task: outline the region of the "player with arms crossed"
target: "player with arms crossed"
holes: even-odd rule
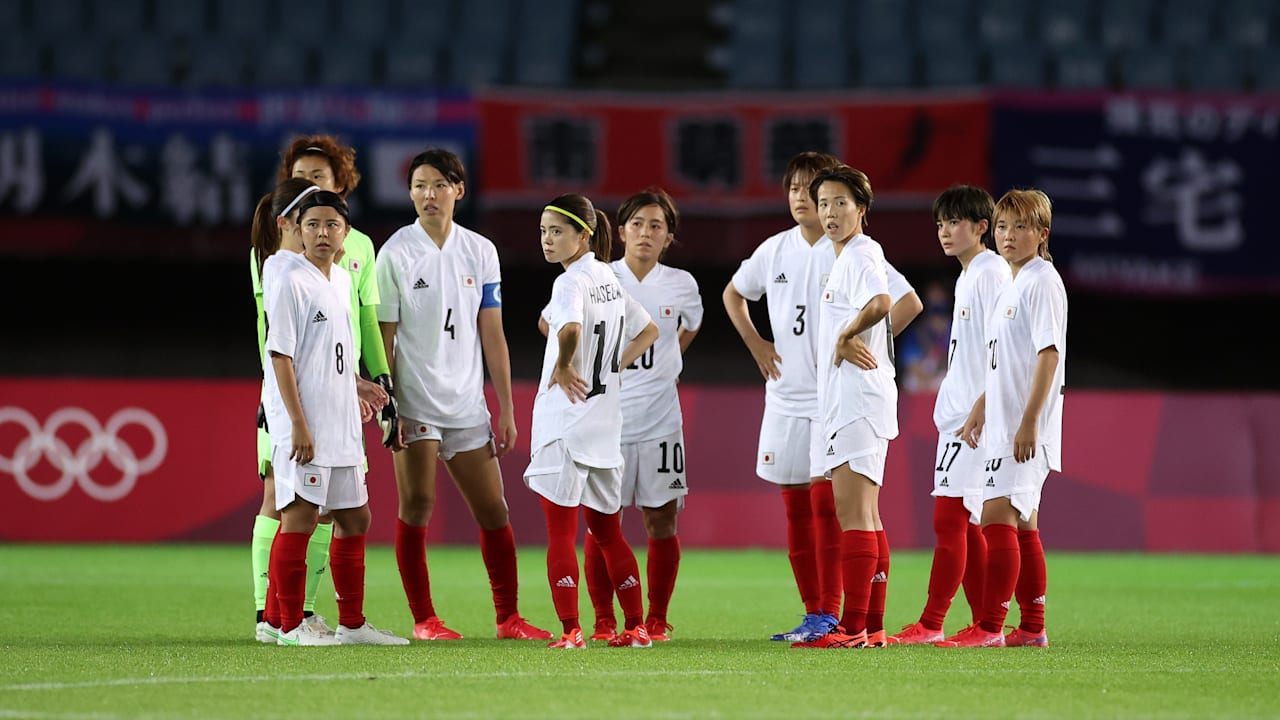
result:
[[[1025,646],[1048,647],[1044,618],[1046,568],[1038,528],[1038,513],[1043,486],[1050,470],[1061,472],[1061,440],[1068,304],[1064,285],[1048,251],[1052,209],[1049,197],[1039,190],[1010,190],[995,204],[995,239],[998,250],[1011,267],[1012,281],[1003,288],[987,321],[988,357],[984,391],[962,427],[961,436],[971,448],[980,447],[984,458],[982,524],[988,550],[981,622],[936,645],[947,647],[986,647]],[[1007,635],[1002,634],[1010,596],[1016,594],[1021,614],[1019,626]]]
[[[861,231],[874,195],[866,174],[845,165],[820,173],[810,184],[810,195],[837,256],[823,292],[818,331],[818,397],[823,413],[825,470],[830,473],[837,514],[842,531],[840,556],[845,602],[839,628],[812,641],[793,643],[793,647],[848,648],[883,645],[881,640],[868,641],[868,617],[874,605],[873,589],[879,590],[881,604],[887,579],[888,547],[877,505],[890,440],[898,435],[896,390],[887,267],[880,245]],[[883,618],[883,605],[876,611]]]
[[[979,620],[986,548],[980,525],[983,459],[979,450],[969,447],[959,438],[961,428],[985,386],[985,372],[988,359],[986,324],[994,309],[998,293],[1012,280],[1008,263],[988,247],[995,202],[985,190],[972,186],[953,186],[938,196],[933,206],[938,238],[945,255],[956,258],[963,268],[955,285],[947,370],[935,400],[934,422],[939,434],[934,483],[933,523],[936,539],[926,605],[919,620],[887,639],[890,644],[921,644],[944,640],[943,623],[956,591],[963,583],[974,624]]]
[[[498,639],[551,639],[553,634],[529,624],[518,612],[518,572],[515,546],[498,459],[513,449],[517,435],[511,396],[510,360],[502,320],[501,274],[496,248],[489,239],[453,221],[455,204],[466,195],[466,173],[460,158],[445,149],[431,148],[412,158],[407,175],[409,194],[419,217],[398,231],[382,246],[377,258],[378,281],[383,296],[377,312],[395,380],[394,393],[403,419],[388,427],[388,442],[396,448],[394,459],[399,501],[395,551],[404,589],[414,619],[416,640],[458,640],[463,636],[442,624],[432,602],[426,554],[426,532],[436,498],[437,459],[442,459],[480,529],[480,548],[493,593]],[[485,399],[482,354],[501,407],[496,444]]]
[[[836,256],[810,197],[809,184],[817,174],[841,165],[837,157],[806,151],[792,158],[783,178],[791,214],[797,225],[764,241],[741,265],[723,292],[724,307],[766,380],[765,405],[758,448],[756,474],[780,487],[786,513],[788,556],[806,613],[799,627],[770,637],[777,641],[811,641],[837,627],[842,595],[840,560],[841,531],[831,487],[823,472],[825,447],[817,395],[817,333],[813,330],[823,288]],[[899,333],[924,309],[917,295],[901,274],[889,266],[894,332]],[[753,324],[746,302],[758,300],[767,294],[772,342],[763,338]]]
[[[575,547],[579,506],[604,560],[611,584],[623,609],[626,628],[608,643],[620,647],[650,647],[636,557],[622,534],[620,519],[624,462],[621,450],[622,415],[619,371],[639,360],[660,334],[645,309],[624,291],[608,265],[612,242],[608,218],[581,195],[559,196],[545,207],[540,222],[541,244],[546,262],[561,264],[565,270],[553,283],[550,302],[544,311],[548,332],[541,377],[533,408],[531,459],[523,479],[541,498],[548,534],[547,568],[553,601],[564,632],[549,648],[585,649],[578,611],[579,566]]]
[[[674,240],[679,216],[671,198],[662,189],[652,188],[627,198],[618,209],[617,220],[625,258],[609,263],[623,289],[645,309],[659,329],[658,338],[638,360],[623,367],[621,379],[622,450],[625,461],[622,502],[641,509],[648,538],[647,572],[648,612],[645,623],[652,641],[668,641],[671,627],[666,617],[677,576],[681,554],[676,521],[688,491],[682,417],[677,385],[683,366],[682,356],[700,329],[704,309],[695,279],[687,272],[659,262]],[[584,570],[596,617],[593,640],[611,640],[616,633],[612,586],[603,556],[593,534],[587,533],[584,550]]]
[[[276,596],[274,606],[268,605],[266,633],[283,645],[324,645],[347,644],[408,645],[408,641],[372,627],[363,616],[366,535],[370,522],[361,437],[361,420],[373,417],[373,406],[357,392],[350,315],[351,280],[347,272],[334,265],[349,227],[347,205],[336,193],[321,191],[308,194],[298,205],[304,254],[285,252],[273,254],[263,265],[264,302],[267,316],[265,409],[272,432],[276,507],[281,512],[281,526],[271,549],[269,592]],[[329,553],[339,612],[339,627],[333,635],[303,622],[303,601],[307,571],[307,547],[322,510],[331,514],[337,527]]]

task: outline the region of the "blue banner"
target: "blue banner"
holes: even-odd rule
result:
[[[1280,175],[1280,99],[1252,97],[1141,96],[1129,95],[1000,96],[993,105],[993,177],[996,191],[1035,186],[1050,195],[1054,208],[1050,250],[1070,286],[1130,292],[1191,295],[1202,293],[1280,293],[1280,247],[1275,240],[1273,211]]]
[[[413,218],[405,174],[409,158],[431,145],[446,147],[457,153],[468,166],[475,167],[476,109],[470,96],[461,92],[221,91],[145,91],[95,86],[22,84],[0,86],[0,215],[46,230],[51,221],[102,221],[121,223],[140,231],[180,228],[247,227],[257,199],[273,186],[282,148],[298,133],[328,133],[355,147],[362,181],[350,198],[357,223],[403,224]]]

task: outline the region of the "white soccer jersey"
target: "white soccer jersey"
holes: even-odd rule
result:
[[[833,365],[837,338],[874,296],[889,294],[885,259],[880,245],[866,235],[860,234],[850,240],[834,263],[823,294],[819,316],[818,375],[825,433],[829,436],[856,420],[867,419],[878,437],[891,440],[898,435],[897,412],[897,394],[891,337],[887,321],[883,320],[863,332],[861,337],[876,356],[878,368],[866,372],[847,360],[838,367]]]
[[[540,382],[533,409],[531,453],[557,440],[563,440],[565,448],[575,462],[594,468],[615,468],[623,463],[620,450],[622,417],[619,381],[619,357],[626,344],[643,330],[651,320],[644,308],[624,291],[610,268],[588,253],[568,267],[554,282],[551,299],[544,312],[549,328]],[[568,323],[580,323],[581,329],[574,364],[579,375],[590,385],[586,402],[571,403],[560,386],[547,388],[559,354],[558,332]]]
[[[477,321],[481,307],[500,307],[500,268],[496,249],[490,240],[455,223],[442,247],[438,247],[417,221],[393,233],[377,254],[376,271],[381,300],[377,312],[379,322],[398,322],[395,346],[395,391],[399,412],[406,417],[447,428],[472,427],[489,422],[483,387],[483,357]]]
[[[1061,471],[1061,429],[1066,357],[1066,339],[1068,304],[1062,279],[1053,264],[1037,257],[1030,260],[1000,292],[987,325],[989,351],[985,385],[986,397],[986,418],[980,441],[987,459],[1003,458],[1013,455],[1014,438],[1027,403],[1039,351],[1051,346],[1057,347],[1059,359],[1046,402],[1037,422],[1037,445],[1044,452],[1051,470]]]
[[[263,267],[264,302],[268,327],[264,363],[265,407],[274,447],[292,447],[292,423],[281,396],[271,358],[272,352],[292,358],[303,412],[315,446],[314,465],[333,467],[356,466],[364,462],[356,381],[358,358],[354,355],[350,313],[351,276],[335,264],[327,277],[300,253],[280,252],[268,258]]]
[[[941,384],[936,398],[933,419],[939,433],[953,433],[961,428],[978,397],[985,391],[987,365],[989,360],[986,334],[988,318],[992,315],[999,292],[1012,280],[1008,262],[991,250],[985,249],[973,258],[956,280],[946,375]]]
[[[786,416],[811,418],[819,415],[815,369],[816,311],[826,277],[835,258],[831,242],[825,236],[810,247],[797,226],[767,239],[742,263],[731,279],[734,287],[745,299],[755,301],[767,294],[771,330],[776,351],[781,358],[779,379],[766,381],[766,407]]]
[[[678,337],[678,329],[699,330],[703,316],[703,306],[696,282],[691,273],[658,263],[641,282],[623,259],[609,264],[623,289],[645,309],[659,329],[659,339],[634,363],[622,370],[621,389],[623,421],[622,443],[631,443],[668,436],[682,429],[682,418],[676,384],[683,367]]]

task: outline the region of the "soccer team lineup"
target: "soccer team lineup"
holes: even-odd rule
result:
[[[550,649],[638,648],[680,639],[667,620],[681,560],[678,518],[695,479],[684,477],[685,449],[678,387],[683,355],[703,325],[704,301],[692,274],[661,262],[678,233],[679,211],[666,191],[650,186],[623,200],[612,218],[579,193],[547,199],[537,222],[545,262],[561,266],[538,322],[546,342],[530,428],[516,428],[498,252],[491,240],[454,222],[455,206],[467,195],[467,170],[449,150],[427,147],[410,161],[404,182],[417,218],[376,247],[353,226],[345,198],[360,182],[353,149],[330,135],[296,136],[282,152],[276,186],[256,205],[250,259],[263,377],[256,449],[263,494],[251,539],[256,641],[285,646],[388,645],[462,640],[433,605],[427,558],[427,529],[435,503],[440,460],[474,516],[492,595],[497,639],[542,642]],[[804,613],[798,626],[760,637],[804,649],[867,649],[926,644],[944,648],[1049,647],[1045,626],[1046,564],[1037,524],[1042,489],[1050,471],[1060,471],[1068,298],[1049,251],[1051,200],[1039,189],[1012,189],[997,200],[980,186],[956,185],[936,196],[932,210],[942,253],[958,261],[946,373],[932,414],[938,437],[932,496],[935,550],[918,620],[897,630],[884,625],[891,547],[878,510],[886,460],[898,427],[894,339],[924,308],[914,289],[865,230],[875,179],[827,154],[805,151],[792,158],[777,189],[796,224],[760,243],[721,291],[722,305],[764,380],[764,411],[755,452],[758,480],[775,485],[786,517],[787,554]],[[366,535],[372,522],[365,476],[371,452],[391,452],[398,500],[393,553],[413,623],[405,633],[377,627],[364,616]],[[498,461],[514,449],[519,431],[532,439],[523,481],[542,508],[547,534],[546,579],[557,618],[524,618],[518,604],[517,549]],[[621,529],[624,507],[641,514],[649,545],[643,572]],[[325,574],[331,578],[338,613],[333,622],[316,613],[316,597]],[[957,633],[942,630],[953,600],[962,588],[971,613]],[[366,447],[362,427],[378,422],[386,448]],[[749,303],[766,301],[770,328],[757,328]],[[594,616],[584,628],[578,593],[584,581]],[[497,401],[496,420],[485,398],[485,370]],[[580,517],[586,528],[581,567],[577,545]],[[1017,625],[1005,627],[1015,605]]]

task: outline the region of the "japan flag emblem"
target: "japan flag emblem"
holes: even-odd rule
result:
[[[967,320],[971,319],[971,311],[969,307],[961,307],[959,310],[959,318],[963,320]]]
[[[477,285],[473,276],[465,275],[461,277],[462,286],[466,288],[473,288]]]
[[[359,260],[353,259],[350,262],[350,272],[355,273],[359,273],[361,266]]]
[[[322,484],[321,476],[317,473],[306,473],[304,476],[303,484],[308,487],[320,487]]]
[[[768,451],[764,451],[761,456],[761,465],[774,465],[774,453]]]
[[[674,310],[673,306],[660,306],[660,313],[661,317],[666,318],[670,318],[674,317]]]
[[[1016,306],[1007,306],[1003,312],[1003,317],[1006,319],[1011,319],[1015,318],[1017,310]]]

